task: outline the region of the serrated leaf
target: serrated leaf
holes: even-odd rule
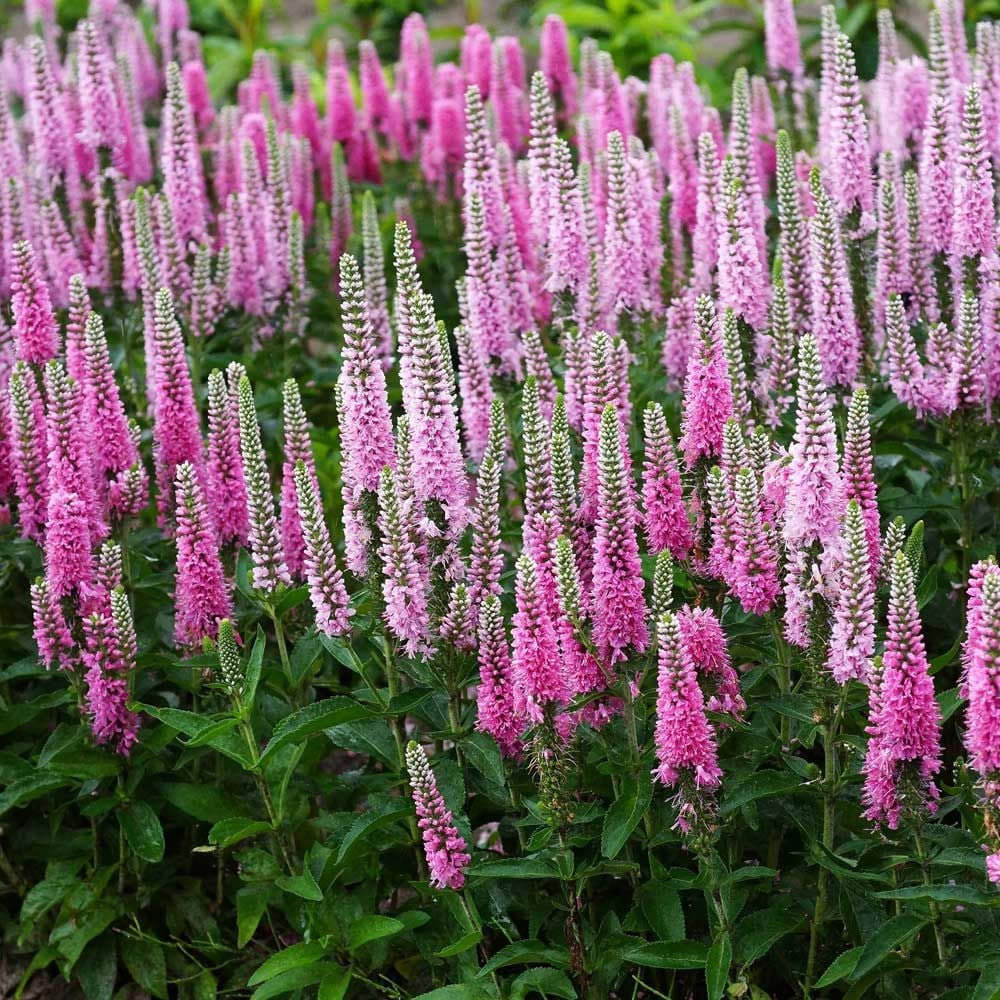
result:
[[[276,887],[304,899],[317,902],[323,900],[323,894],[310,869],[307,865],[301,874],[278,877],[275,881]]]
[[[247,986],[254,987],[290,970],[311,964],[327,953],[327,945],[321,941],[310,941],[294,944],[271,956],[258,967],[247,981]]]
[[[488,781],[502,788],[506,788],[506,777],[503,764],[498,746],[492,738],[483,733],[476,732],[461,740],[460,745],[471,767],[475,768]]]
[[[316,962],[310,965],[293,969],[276,976],[258,987],[251,995],[250,1000],[266,1000],[284,993],[289,993],[320,982],[333,975],[341,974],[342,968],[334,962]]]
[[[338,864],[342,862],[355,843],[373,833],[409,816],[412,812],[412,808],[409,804],[403,805],[392,803],[382,802],[377,808],[367,810],[359,815],[341,841],[336,860]]]
[[[606,815],[602,830],[601,845],[602,854],[609,859],[615,858],[640,822],[652,799],[652,783],[649,774],[644,771],[638,777],[633,774],[626,774],[621,782],[620,794]]]
[[[336,696],[304,707],[286,718],[276,726],[271,738],[260,757],[261,766],[283,746],[303,740],[313,734],[333,726],[350,722],[354,722],[367,717],[370,713],[366,707],[344,696]]]
[[[47,794],[51,791],[69,784],[65,777],[47,772],[35,772],[11,782],[0,794],[0,817],[11,809],[19,807]]]
[[[222,849],[226,848],[258,834],[267,832],[272,828],[266,822],[245,817],[232,817],[215,823],[209,831],[208,836],[208,842]]]
[[[624,955],[624,960],[647,967],[666,969],[700,969],[706,966],[708,949],[703,943],[685,940],[672,942],[658,941],[644,944],[628,949]]]
[[[123,961],[136,983],[150,994],[163,1000],[167,999],[166,964],[165,955],[162,947],[158,942],[147,939],[140,940],[124,935],[119,943]]]
[[[468,871],[468,877],[487,878],[533,879],[559,878],[558,870],[549,862],[539,859],[525,859],[511,858],[498,861],[481,861],[473,864]]]
[[[744,779],[734,781],[730,787],[720,809],[720,815],[727,815],[756,800],[789,793],[798,790],[803,784],[800,778],[789,772],[765,770],[757,772]]]
[[[348,947],[352,952],[369,942],[399,933],[405,929],[405,925],[400,921],[394,918],[378,915],[367,915],[352,923],[348,933]]]
[[[864,949],[862,945],[845,951],[834,960],[816,983],[816,987],[820,988],[831,985],[848,976],[853,972]]]
[[[490,994],[486,992],[483,988],[476,985],[467,983],[441,987],[413,998],[413,1000],[491,1000]]]
[[[499,950],[486,962],[478,973],[478,977],[484,977],[498,969],[513,965],[528,964],[544,964],[568,969],[570,962],[569,955],[565,948],[556,948],[534,939],[525,939],[512,942]]]
[[[713,943],[708,952],[705,969],[706,981],[707,1000],[718,1000],[723,994],[729,981],[729,972],[732,960],[732,947],[729,932],[722,932]]]
[[[237,946],[242,949],[248,943],[255,933],[261,918],[266,910],[270,894],[269,889],[266,885],[248,885],[241,888],[237,893],[236,903],[237,915]]]
[[[775,906],[750,914],[742,919],[738,925],[735,953],[740,964],[749,964],[764,956],[779,939],[799,927],[805,919],[803,914],[793,912],[788,906]]]
[[[482,932],[478,930],[473,929],[451,944],[434,953],[435,957],[442,958],[452,957],[462,953],[476,946],[483,938]]]
[[[112,1000],[117,972],[117,964],[115,934],[109,931],[92,940],[81,956],[74,970],[84,994],[87,1000]]]
[[[855,981],[861,978],[873,969],[893,950],[907,941],[925,925],[927,919],[913,914],[901,914],[890,919],[877,930],[866,945],[850,978]]]
[[[683,940],[686,935],[685,920],[679,894],[674,887],[665,882],[654,880],[640,886],[636,895],[644,916],[658,939],[668,941]]]
[[[578,995],[567,975],[561,971],[546,967],[539,967],[526,970],[517,976],[511,984],[511,1000],[523,1000],[533,993],[538,993],[545,997],[557,997],[566,1000],[574,1000]]]
[[[875,893],[876,898],[902,900],[925,900],[948,904],[980,906],[1000,906],[1000,893],[988,894],[974,886],[957,884],[938,884],[928,886],[916,885]]]
[[[163,859],[165,846],[163,830],[158,817],[150,805],[142,800],[131,802],[128,806],[119,810],[118,818],[127,841],[134,853],[141,859],[149,863],[157,863]]]
[[[238,800],[209,785],[182,783],[164,783],[159,786],[160,793],[175,807],[199,820],[213,824],[237,814],[243,809]]]
[[[248,709],[252,709],[261,677],[266,640],[262,627],[258,625],[253,646],[245,671],[241,694],[244,702]]]

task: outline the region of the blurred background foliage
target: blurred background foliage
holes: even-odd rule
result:
[[[718,106],[726,106],[733,69],[744,65],[753,73],[765,72],[762,0],[544,0],[540,4],[517,0],[199,0],[190,0],[192,27],[203,35],[212,91],[217,100],[230,100],[236,82],[247,74],[254,50],[264,48],[274,51],[285,66],[300,60],[321,73],[328,38],[338,37],[352,56],[360,39],[373,39],[384,63],[390,67],[398,56],[399,29],[406,15],[416,10],[425,16],[441,58],[456,57],[464,25],[478,20],[495,34],[518,34],[528,46],[537,45],[537,28],[548,14],[557,13],[566,21],[576,42],[590,36],[612,54],[621,73],[645,77],[650,59],[662,52],[697,63],[700,80]],[[875,72],[878,47],[876,17],[880,6],[892,9],[899,31],[922,55],[926,15],[925,4],[866,0],[841,0],[836,5],[841,26],[854,41],[860,74],[869,79]],[[819,1],[797,5],[807,59],[818,65]],[[68,29],[86,14],[88,0],[58,0],[59,22]],[[1000,16],[1000,0],[966,0],[967,22]],[[7,4],[0,0],[0,27]]]

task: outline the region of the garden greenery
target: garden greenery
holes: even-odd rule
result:
[[[323,74],[257,53],[232,105],[217,108],[184,0],[161,0],[147,24],[122,2],[98,0],[69,35],[40,0],[27,6],[34,33],[4,46],[0,84],[0,888],[4,965],[27,990],[62,976],[90,1000],[134,995],[525,1000],[530,997],[939,997],[984,1000],[1000,995],[1000,570],[996,562],[1000,324],[995,181],[1000,161],[1000,29],[980,22],[970,52],[960,0],[944,0],[930,13],[926,58],[904,54],[888,11],[880,10],[878,75],[863,86],[832,6],[822,9],[821,74],[805,74],[791,0],[765,0],[767,76],[736,70],[725,116],[705,100],[695,66],[657,55],[642,76],[622,78],[609,54],[584,41],[576,61],[560,18],[546,18],[537,50],[470,25],[457,62],[437,62],[421,16],[406,17],[394,70],[364,41],[354,61],[332,40]]]

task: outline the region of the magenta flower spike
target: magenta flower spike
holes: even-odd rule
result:
[[[312,449],[309,426],[302,404],[298,386],[294,379],[288,379],[283,386],[284,455],[282,477],[280,513],[282,544],[285,564],[292,578],[297,579],[302,576],[305,556],[305,544],[299,517],[299,506],[296,494],[296,481],[295,470],[298,463],[302,461],[318,493],[318,481]]]
[[[725,220],[719,216],[722,198],[719,157],[714,139],[710,133],[702,132],[698,138],[698,176],[694,228],[692,236],[692,249],[694,286],[697,293],[710,294],[713,284],[713,279],[719,256],[719,228]]]
[[[857,500],[860,505],[864,521],[868,547],[870,573],[875,579],[881,560],[879,515],[877,501],[877,489],[874,477],[868,395],[867,389],[859,388],[853,394],[848,411],[847,424],[844,441],[843,472],[844,496],[846,500]]]
[[[985,828],[989,843],[983,846],[991,855],[986,859],[990,881],[1000,882],[1000,787],[997,780],[1000,775],[1000,621],[1000,571],[993,559],[974,566],[970,575],[967,635],[964,648],[965,669],[965,692],[968,703],[964,741],[972,765],[979,777]]]
[[[293,469],[299,521],[303,538],[304,550],[303,567],[316,617],[316,628],[322,633],[328,635],[341,635],[348,631],[350,618],[353,613],[323,515],[321,499],[316,485],[315,473],[299,458]]]
[[[425,514],[425,505],[432,503],[440,505],[449,534],[460,531],[467,522],[468,485],[461,448],[453,388],[454,380],[450,351],[446,356],[429,297],[423,289],[418,276],[408,226],[400,221],[396,227],[395,252],[397,279],[397,318],[401,359],[404,407],[410,422],[413,444],[413,480],[420,518]]]
[[[655,554],[668,549],[675,559],[684,561],[694,543],[693,531],[684,501],[682,485],[673,443],[661,404],[650,402],[643,414],[645,434],[643,478],[644,531],[649,551]]]
[[[874,207],[867,120],[865,115],[851,42],[845,34],[838,32],[835,43],[833,76],[828,117],[830,128],[830,146],[824,153],[824,162],[829,178],[832,200],[841,219],[852,215],[851,225],[862,232],[870,229],[870,217]]]
[[[427,651],[430,620],[427,604],[427,590],[428,576],[415,540],[416,532],[410,498],[400,493],[398,476],[387,466],[382,471],[378,498],[383,580],[384,618],[391,631],[402,643],[408,655],[414,656]]]
[[[84,335],[85,366],[83,386],[85,413],[89,436],[93,445],[95,472],[102,478],[113,478],[139,461],[139,454],[132,441],[127,418],[111,362],[102,319],[97,313],[90,313],[87,319]]]
[[[733,415],[733,400],[727,365],[720,341],[714,304],[708,296],[700,296],[694,307],[699,341],[690,355],[684,389],[682,428],[680,447],[689,471],[702,458],[711,458],[721,453],[724,423]]]
[[[412,126],[430,121],[433,90],[433,54],[425,22],[419,13],[414,12],[408,15],[403,23],[400,40],[400,62],[398,88],[402,96],[407,122]]]
[[[201,477],[203,467],[203,448],[199,418],[181,330],[175,315],[173,299],[169,291],[161,287],[155,294],[155,393],[153,433],[159,508],[161,516],[166,520],[174,509],[173,488],[177,467],[184,462],[190,462]]]
[[[697,824],[709,822],[713,811],[712,794],[721,782],[722,772],[718,765],[715,736],[705,714],[704,701],[693,664],[683,642],[677,617],[666,611],[657,622],[658,689],[655,735],[657,766],[653,772],[654,779],[677,792],[674,802],[678,811],[675,827],[688,834]]]
[[[177,567],[175,594],[175,643],[185,649],[197,649],[204,638],[215,638],[219,620],[230,616],[232,609],[229,591],[219,556],[217,539],[202,489],[194,466],[185,462],[177,467],[175,479]]]
[[[192,112],[178,65],[172,62],[167,68],[167,94],[164,106],[160,163],[164,179],[164,191],[171,207],[181,245],[186,246],[188,241],[201,242],[206,234],[207,201],[200,150]]]
[[[608,403],[601,417],[598,453],[598,494],[595,527],[593,581],[594,639],[601,657],[610,664],[626,659],[625,649],[630,646],[639,653],[645,650],[648,644],[643,584],[636,532],[637,513],[629,457],[623,446],[621,426],[614,406]]]
[[[471,860],[467,845],[455,826],[452,812],[446,806],[425,753],[418,743],[411,740],[406,749],[406,762],[430,877],[430,884],[436,888],[460,890],[465,882],[465,872]]]
[[[108,611],[91,613],[83,622],[85,645],[82,656],[86,671],[86,701],[94,739],[99,744],[112,743],[117,753],[127,757],[138,736],[139,716],[128,707],[130,676],[135,668],[135,631],[128,599],[120,587],[110,593],[110,607]]]
[[[932,96],[923,132],[921,154],[918,160],[921,225],[928,253],[933,257],[951,252],[955,205],[954,194],[957,160],[957,125],[953,106],[950,101],[938,96]]]
[[[495,594],[489,594],[482,603],[479,613],[478,640],[478,658],[480,681],[477,691],[477,729],[494,737],[504,756],[518,757],[524,747],[520,736],[527,720],[519,718],[515,705],[514,678],[507,635],[499,599]]]
[[[265,593],[271,593],[292,581],[285,561],[280,532],[275,516],[271,481],[261,437],[252,387],[245,373],[239,379],[236,391],[238,398],[239,434],[248,511],[249,529],[248,535],[252,562],[252,580],[254,588]]]
[[[884,324],[886,304],[890,295],[914,292],[914,281],[910,271],[911,256],[905,204],[901,191],[896,164],[892,153],[884,152],[879,161],[878,212],[878,231],[876,249],[876,268],[874,302],[874,314],[877,327]]]
[[[828,392],[821,375],[816,340],[808,334],[800,340],[799,351],[798,407],[795,432],[791,449],[791,463],[784,508],[785,512],[783,534],[786,545],[803,550],[815,542],[825,545],[836,542],[840,529],[840,519],[844,506],[844,488],[839,467],[836,435]]]
[[[835,681],[842,685],[853,679],[867,681],[875,648],[875,581],[870,570],[868,543],[863,509],[858,500],[851,498],[844,518],[840,546],[842,565],[837,588],[827,665]]]
[[[244,369],[238,362],[233,362],[229,370],[230,376],[228,386],[224,374],[217,370],[210,373],[207,384],[208,421],[207,458],[207,495],[218,538],[220,544],[236,543],[240,545],[246,544],[249,530],[247,499],[240,445],[237,386]]]
[[[954,175],[954,208],[952,238],[952,253],[957,265],[978,264],[979,259],[996,254],[996,244],[994,214],[994,179],[989,152],[986,146],[980,88],[973,84],[967,87]]]
[[[39,659],[50,670],[55,666],[69,670],[75,663],[75,644],[59,600],[54,598],[44,577],[39,577],[30,587],[31,604],[33,613],[33,632],[39,654]]]
[[[83,383],[86,377],[85,344],[84,333],[87,319],[91,311],[90,297],[82,275],[78,273],[71,276],[69,280],[68,311],[65,336],[65,355],[67,372],[71,378]]]
[[[730,655],[726,647],[726,639],[719,619],[710,608],[695,608],[685,605],[675,613],[685,651],[699,675],[700,681],[707,694],[706,706],[709,711],[725,713],[740,719],[746,710],[746,704],[741,692],[739,676],[733,667]]]
[[[48,287],[41,274],[37,258],[30,244],[22,240],[13,247],[11,263],[11,293],[15,343],[18,357],[30,363],[41,365],[55,357],[59,350],[59,333],[52,306]]]
[[[749,202],[739,180],[734,176],[735,162],[728,157],[722,167],[720,216],[718,221],[719,235],[718,265],[719,305],[722,309],[730,309],[754,331],[765,331],[767,327],[767,308],[770,292],[768,278],[754,239]]]
[[[616,130],[608,135],[607,160],[607,176],[608,196],[602,267],[602,307],[606,320],[614,326],[623,312],[631,314],[647,311],[650,306],[643,266],[643,254],[639,221],[629,198],[629,164],[622,134]]]
[[[11,443],[10,456],[15,495],[18,503],[18,518],[21,535],[39,542],[44,538],[49,492],[49,478],[46,415],[36,376],[26,361],[19,361],[13,366],[8,385],[10,411]]]
[[[515,702],[518,712],[533,723],[543,722],[547,711],[554,710],[567,699],[567,686],[563,672],[555,625],[541,589],[537,567],[530,555],[524,552],[518,560],[515,592],[517,609],[513,621],[513,650],[512,667],[515,684]]]
[[[785,72],[795,81],[803,76],[803,63],[794,9],[793,0],[764,0],[765,52],[769,69],[775,76]]]
[[[840,225],[831,200],[821,183],[818,170],[813,170],[811,177],[811,189],[816,202],[816,212],[810,221],[811,249],[811,330],[817,344],[825,381],[830,385],[852,386],[857,377],[861,364],[862,344],[856,316],[846,254]]]
[[[919,358],[902,299],[899,295],[893,295],[888,298],[885,315],[886,370],[893,393],[901,400],[921,415],[925,407],[926,388],[924,371]]]
[[[489,432],[479,471],[470,521],[472,528],[472,543],[469,563],[470,601],[474,614],[488,596],[502,594],[500,579],[504,563],[504,557],[500,542],[501,536],[500,498],[506,449],[506,426],[502,399],[495,397],[491,406]]]
[[[564,114],[567,118],[575,114],[577,101],[577,81],[570,57],[568,29],[562,18],[555,14],[549,14],[543,24],[540,42],[541,49],[540,68],[546,80],[550,91],[562,105]]]
[[[745,612],[761,615],[770,611],[781,589],[777,574],[778,556],[772,526],[763,521],[757,479],[753,471],[744,468],[737,473],[734,486],[734,545],[731,589]]]
[[[941,768],[940,711],[934,695],[934,685],[929,670],[916,598],[913,570],[904,552],[897,552],[891,570],[886,647],[877,680],[872,683],[870,699],[869,742],[864,768],[865,778],[863,797],[866,818],[895,829],[903,816],[935,811],[939,793],[932,779]]]

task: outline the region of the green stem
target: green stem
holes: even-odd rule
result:
[[[280,618],[274,609],[268,606],[268,613],[273,625],[279,654],[279,658],[291,692],[295,695],[297,686],[294,680],[286,643],[283,626]]]
[[[838,764],[835,743],[843,702],[842,697],[837,712],[829,719],[830,705],[827,706],[828,721],[823,728],[824,756],[822,842],[825,849],[832,852],[834,844],[836,794]],[[821,866],[818,873],[816,902],[810,936],[806,975],[806,996],[814,983],[821,928],[826,918],[829,886],[829,873],[826,868]]]
[[[470,929],[479,932],[482,937],[483,930],[482,925],[473,907],[471,907],[466,896],[466,890],[463,889],[456,893],[469,923]],[[485,964],[489,959],[484,940],[481,940],[478,946],[481,961]],[[503,998],[503,990],[495,971],[491,971],[491,976],[497,991],[498,998]]]
[[[942,967],[947,967],[947,954],[941,928],[941,913],[937,902],[932,900],[929,905],[933,926],[938,956]],[[914,829],[914,841],[921,872],[922,882],[925,887],[931,886],[928,858],[922,836],[921,824],[917,823]]]

